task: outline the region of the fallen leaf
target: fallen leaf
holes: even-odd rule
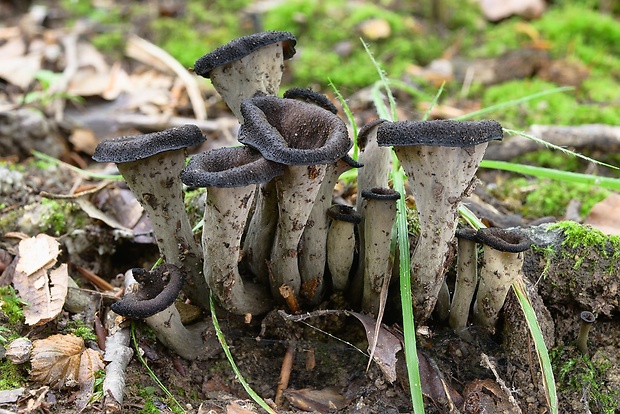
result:
[[[391,384],[397,379],[396,368],[397,359],[396,355],[402,348],[401,341],[386,329],[382,327],[379,330],[379,336],[373,359]],[[371,345],[374,341],[376,322],[377,321],[367,316],[359,313],[352,312],[351,314],[357,318],[361,322],[365,329],[368,342]]]
[[[58,268],[52,269],[56,263],[56,259],[59,253],[59,243],[53,238],[44,234],[40,234],[35,237],[23,240],[19,244],[19,254],[13,279],[13,284],[21,299],[27,303],[23,310],[26,324],[31,325],[41,325],[57,317],[61,311],[64,304],[68,288],[68,270],[66,264],[61,264]]]
[[[373,18],[364,21],[359,25],[359,29],[361,33],[364,38],[372,41],[382,39],[388,38],[391,33],[391,28],[389,23],[384,19],[377,18]]]
[[[249,409],[242,406],[237,402],[233,401],[226,406],[226,414],[255,414],[258,412],[255,410]]]
[[[480,0],[480,5],[485,18],[491,21],[497,21],[513,15],[516,15],[531,19],[539,17],[545,11],[545,2],[542,0]]]
[[[30,379],[36,382],[48,385],[54,389],[71,388],[88,384],[94,379],[94,372],[104,368],[103,359],[97,351],[85,348],[83,339],[72,334],[66,335],[57,334],[44,339],[33,341],[33,347],[31,355],[31,366]]]
[[[620,194],[613,193],[602,201],[594,205],[584,223],[589,225],[609,235],[620,235]]]
[[[323,413],[332,412],[344,408],[347,404],[346,398],[330,387],[320,390],[315,390],[306,388],[301,390],[288,389],[284,391],[284,395],[293,406],[304,411],[317,411]]]

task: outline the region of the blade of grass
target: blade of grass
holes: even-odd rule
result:
[[[239,370],[235,362],[228,346],[224,335],[219,325],[215,310],[215,306],[212,293],[210,296],[210,309],[212,320],[216,333],[218,339],[229,362],[237,378],[250,397],[262,408],[271,414],[277,414],[249,385]]]
[[[593,185],[612,190],[620,190],[620,179],[596,176],[586,174],[562,171],[546,168],[513,163],[501,161],[483,160],[480,167],[507,171],[544,178],[549,178],[554,180]]]
[[[537,320],[536,315],[527,295],[523,281],[519,279],[512,286],[527,320],[527,324],[534,341],[536,352],[538,356],[542,371],[546,394],[547,402],[550,408],[552,414],[558,414],[558,402],[554,376],[547,348],[539,325]]]
[[[404,188],[404,173],[395,154],[392,150],[392,177],[394,189],[402,195],[397,202],[396,224],[399,247],[399,267],[400,289],[403,317],[403,323],[405,354],[408,377],[413,409],[414,414],[424,414],[424,404],[422,392],[416,343],[410,275],[410,265],[408,229],[407,223],[406,196]],[[380,79],[373,87],[373,100],[378,113],[381,118],[395,121],[397,117],[396,112],[396,104],[390,89],[389,82],[383,71],[375,59],[364,41],[362,40],[366,52],[379,75]],[[386,107],[380,92],[381,88],[385,90],[390,106],[390,112]]]
[[[457,120],[464,120],[473,118],[494,111],[508,107],[515,106],[522,103],[551,94],[570,91],[575,89],[572,87],[559,87],[540,92],[520,98],[504,102],[494,105],[489,106],[485,108],[462,115],[453,119]]]
[[[329,77],[328,79],[328,83],[331,88],[339,101],[351,126],[353,134],[353,148],[352,158],[357,161],[358,157],[359,148],[357,143],[358,129],[355,120],[354,116],[348,104],[338,89]]]
[[[562,152],[566,154],[581,158],[587,161],[610,168],[618,170],[619,168],[615,166],[593,159],[584,155],[550,143],[540,138],[527,134],[524,132],[503,128],[503,131],[509,134],[514,135],[519,135],[534,141],[549,148],[551,148]]]
[[[367,44],[364,40],[360,38],[367,55],[370,59],[377,72],[379,75],[381,84],[384,88],[387,96],[391,111],[391,115],[383,118],[391,120],[396,120],[396,103],[390,88],[388,79],[378,63],[375,59]],[[380,114],[379,114],[382,118],[384,117]]]
[[[440,87],[434,97],[433,100],[429,106],[422,119],[422,121],[424,121],[428,119],[432,110],[438,101],[442,93],[444,88],[445,82],[442,82],[441,86]]]
[[[122,175],[118,174],[117,175],[105,174],[96,173],[87,171],[71,165],[48,155],[35,150],[31,150],[32,154],[37,158],[55,165],[61,166],[69,169],[81,175],[96,179],[113,180],[119,181],[123,180]]]
[[[183,407],[163,384],[152,370],[144,359],[141,352],[137,341],[136,330],[136,322],[131,322],[131,335],[133,344],[136,351],[136,355],[141,364],[147,369],[148,374],[155,383],[178,408],[181,413],[186,413],[185,409]]]
[[[402,168],[392,175],[394,189],[402,195],[397,202],[397,234],[399,246],[399,269],[400,291],[403,319],[403,329],[407,372],[414,413],[419,414],[424,413],[424,403],[421,388],[421,381],[418,367],[419,363],[417,355],[416,335],[415,330],[413,310],[413,301],[411,289],[410,274],[410,267],[409,244],[406,207],[404,184]]]

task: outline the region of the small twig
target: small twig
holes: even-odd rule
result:
[[[173,57],[162,49],[144,39],[134,35],[128,39],[126,54],[129,56],[140,61],[153,64],[153,60],[170,70],[181,79],[186,88],[196,119],[204,121],[207,117],[205,106],[196,78]]]
[[[284,392],[288,387],[289,382],[293,364],[295,352],[295,341],[290,341],[288,346],[282,363],[279,382],[278,383],[276,392],[275,397],[275,404],[280,408],[284,402]]]
[[[515,409],[517,413],[523,413],[512,393],[510,389],[506,385],[505,383],[499,375],[496,368],[495,364],[491,362],[489,358],[486,354],[482,353],[481,356],[481,366],[489,369],[493,372],[496,381],[500,387],[507,395],[510,402]]]

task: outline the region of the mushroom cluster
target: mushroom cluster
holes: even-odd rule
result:
[[[239,121],[238,146],[212,149],[192,156],[185,166],[185,149],[206,140],[198,128],[191,125],[145,135],[116,138],[100,143],[92,159],[115,163],[151,219],[165,267],[157,272],[134,271],[141,288],[114,306],[114,310],[129,317],[148,318],[163,310],[174,313],[172,302],[180,288],[191,302],[206,309],[210,292],[224,310],[241,315],[266,313],[277,302],[286,302],[291,309],[319,303],[331,291],[344,293],[351,303],[369,314],[378,315],[395,267],[393,229],[398,193],[388,187],[392,146],[408,177],[420,218],[421,232],[412,255],[411,270],[417,317],[424,319],[432,312],[444,283],[445,271],[453,254],[458,205],[474,184],[474,175],[489,140],[502,138],[502,127],[494,121],[467,122],[447,121],[404,122],[372,121],[360,130],[360,164],[347,155],[352,145],[348,129],[327,97],[308,89],[294,88],[277,97],[286,60],[295,54],[296,38],[289,32],[264,32],[238,38],[196,60],[194,72],[209,79]],[[195,240],[183,204],[182,185],[205,188],[202,240]],[[339,176],[350,168],[359,168],[357,205],[334,204],[333,191]],[[494,316],[486,310],[497,305],[479,292],[483,309],[478,317],[492,323]],[[152,280],[163,275],[179,275],[168,282]]]

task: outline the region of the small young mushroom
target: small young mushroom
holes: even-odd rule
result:
[[[385,122],[379,125],[377,132],[377,139],[379,146],[393,146],[408,178],[415,200],[420,222],[420,235],[411,258],[411,279],[416,318],[422,321],[428,318],[433,310],[440,290],[444,281],[445,271],[454,248],[452,244],[457,222],[459,205],[462,198],[470,192],[475,182],[475,174],[489,141],[502,139],[502,129],[500,124],[494,121],[475,121],[469,122],[446,120],[422,121]]]
[[[205,55],[195,62],[194,71],[199,75],[211,79],[212,84],[227,104],[239,121],[243,124],[243,118],[239,107],[243,101],[256,95],[277,95],[284,68],[283,61],[292,57],[295,53],[296,37],[288,32],[268,31],[237,38]]]
[[[241,259],[241,240],[254,195],[256,184],[270,180],[284,172],[284,166],[267,160],[258,152],[248,147],[217,148],[200,154],[191,158],[180,179],[189,187],[207,187],[202,243],[205,258],[204,272],[207,283],[223,307],[230,312],[241,315],[266,313],[271,307],[270,295],[263,287],[241,277],[238,266]]]
[[[101,142],[97,147],[92,157],[97,162],[114,162],[131,190],[147,213],[152,224],[158,247],[165,262],[182,267],[187,275],[184,291],[193,303],[208,309],[208,292],[202,272],[202,254],[194,238],[183,200],[182,184],[179,177],[185,163],[186,148],[203,142],[205,138],[198,127],[191,124],[158,132],[147,134],[114,138]]]
[[[364,213],[364,219],[362,224],[364,228],[364,273],[362,304],[362,310],[376,316],[378,313],[382,289],[386,289],[389,283],[393,264],[390,257],[390,249],[392,237],[392,230],[396,213],[396,202],[400,197],[400,193],[392,189],[380,187],[362,191],[361,195],[365,201],[363,205]]]
[[[361,195],[363,191],[373,188],[387,188],[389,173],[391,166],[391,150],[388,148],[380,147],[377,142],[377,130],[379,125],[386,121],[383,119],[375,119],[362,127],[358,133],[358,144],[361,151],[359,156],[359,160],[365,167],[358,172],[357,183],[358,192],[357,190],[356,210],[362,217],[362,222],[358,229],[359,231],[359,251],[358,262],[359,262],[351,291],[351,298],[354,302],[358,302],[361,298],[363,289],[364,273],[366,269],[364,263],[364,256],[365,252],[364,245],[365,241],[364,232],[364,212],[363,203],[364,199]]]
[[[577,347],[583,355],[588,355],[588,343],[589,332],[591,327],[596,320],[596,316],[592,312],[588,311],[584,311],[580,313],[580,328],[578,336],[576,341]]]
[[[300,292],[301,282],[298,260],[299,243],[310,213],[326,173],[327,165],[335,163],[339,159],[345,156],[352,145],[345,123],[334,114],[315,105],[292,99],[264,96],[249,99],[243,102],[241,106],[244,121],[239,132],[239,141],[258,150],[269,160],[286,165],[285,173],[275,179],[278,202],[278,221],[270,258],[271,284],[274,295],[278,295],[281,285],[288,285],[296,296]]]
[[[477,248],[475,238],[476,234],[476,230],[469,228],[456,229],[456,235],[458,239],[457,273],[453,296],[450,308],[449,319],[450,326],[458,333],[466,328],[471,304],[475,293],[477,282]]]
[[[123,299],[111,305],[111,309],[118,314],[124,316],[134,319],[144,319],[162,311],[173,304],[182,288],[185,276],[183,270],[171,264],[164,263],[151,271],[147,271],[143,269],[137,268],[131,270],[134,278],[139,284],[139,290],[128,292],[124,295]]]
[[[174,293],[182,282],[184,273],[178,267],[168,264],[162,264],[153,271],[147,272],[142,269],[133,269],[126,272],[125,277],[126,294],[123,300],[112,305],[112,310],[131,318],[142,318],[148,324],[155,333],[157,337],[166,347],[185,359],[190,360],[198,358],[205,353],[208,347],[203,341],[200,329],[189,329],[184,326],[177,308],[173,303],[176,296]],[[164,288],[162,282],[165,278],[169,280]],[[134,277],[134,273],[142,281],[138,282]],[[163,287],[162,291],[157,295],[158,290]],[[153,299],[149,299],[151,295],[156,295]],[[138,292],[134,293],[137,288]]]
[[[328,268],[331,274],[333,289],[337,291],[344,291],[348,285],[349,277],[354,260],[356,244],[355,230],[355,226],[361,222],[361,216],[350,206],[335,204],[328,209],[327,214],[331,219],[327,236],[327,260]]]
[[[480,270],[480,279],[474,307],[474,323],[494,331],[499,312],[504,304],[506,296],[513,282],[517,280],[522,271],[524,252],[529,249],[532,243],[528,236],[523,231],[516,229],[509,230],[498,228],[481,228],[476,234],[476,241],[483,245],[484,258]]]
[[[362,166],[347,155],[333,164],[327,166],[325,175],[320,188],[300,241],[299,265],[302,282],[302,293],[313,305],[320,301],[324,288],[324,274],[327,250],[327,235],[329,222],[328,217],[328,210],[332,203],[332,194],[336,183],[341,174],[352,168],[358,168]]]

